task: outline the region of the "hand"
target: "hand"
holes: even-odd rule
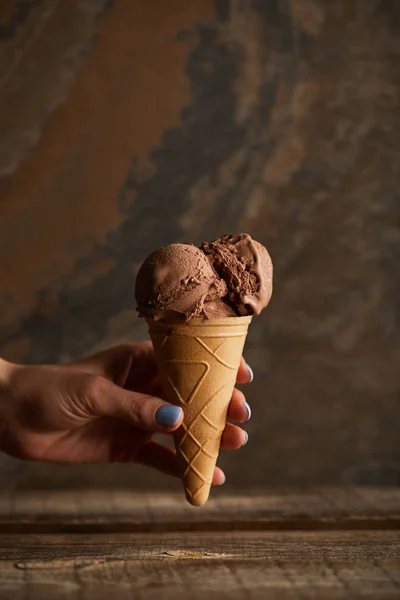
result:
[[[119,346],[69,364],[54,366],[20,366],[0,361],[0,449],[16,458],[67,463],[96,462],[134,462],[153,467],[167,474],[177,476],[178,472],[175,452],[151,439],[153,433],[171,433],[181,425],[183,418],[182,410],[164,401],[150,341]],[[237,422],[244,422],[250,417],[250,410],[241,391],[234,389],[227,417]],[[247,435],[240,427],[227,423],[221,439],[221,448],[236,449],[247,443]],[[236,381],[243,383],[251,381],[252,375],[242,358]],[[221,485],[226,480],[223,472],[216,467],[213,480],[213,485]]]

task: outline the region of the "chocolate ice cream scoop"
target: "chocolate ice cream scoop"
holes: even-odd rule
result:
[[[230,234],[225,235],[210,243],[204,242],[200,248],[209,256],[214,268],[220,277],[227,283],[229,303],[235,308],[238,315],[258,315],[267,305],[272,295],[272,262],[266,249],[258,242],[254,240],[247,234]]]
[[[212,242],[204,242],[200,248],[189,244],[172,244],[155,251],[146,259],[138,272],[135,291],[138,312],[140,316],[156,320],[178,319],[184,322],[194,317],[214,318],[257,315],[269,302],[272,291],[272,262],[266,249],[247,234],[231,234],[223,236]]]
[[[185,321],[193,317],[202,315],[207,316],[206,303],[210,304],[212,312],[218,310],[220,298],[226,296],[227,292],[226,284],[216,273],[204,253],[194,245],[184,244],[171,244],[153,252],[144,262],[137,275],[135,293],[139,315],[156,320],[172,318]],[[227,316],[236,315],[230,307],[221,303],[219,317],[225,305]]]

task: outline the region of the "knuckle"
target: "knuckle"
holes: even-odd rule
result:
[[[132,393],[127,396],[127,400],[126,400],[128,412],[133,416],[138,423],[142,425],[146,423],[149,419],[149,409],[148,396]]]
[[[142,399],[138,394],[132,393],[127,393],[125,398],[125,404],[128,412],[133,415],[139,415],[142,411]]]
[[[123,354],[127,354],[131,355],[135,349],[135,347],[134,343],[125,342],[121,344],[118,347],[119,352]]]
[[[87,374],[83,376],[83,380],[81,381],[80,390],[81,403],[85,413],[93,415],[104,410],[104,401],[108,396],[107,389],[108,381],[98,375]]]
[[[82,395],[88,399],[92,399],[98,396],[98,395],[101,390],[101,377],[97,375],[85,374],[82,381],[81,386]]]

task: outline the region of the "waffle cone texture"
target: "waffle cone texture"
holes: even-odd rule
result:
[[[221,437],[225,426],[227,411],[235,383],[248,328],[252,317],[234,317],[208,320],[193,318],[185,324],[177,324],[148,320],[149,332],[153,343],[157,365],[166,399],[171,403],[182,407],[184,412],[183,424],[174,434],[174,440],[180,473],[187,499],[193,506],[200,506],[207,501],[219,452]]]

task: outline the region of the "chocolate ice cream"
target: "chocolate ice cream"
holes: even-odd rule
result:
[[[139,315],[156,320],[172,318],[180,318],[185,321],[195,316],[207,315],[206,304],[213,306],[228,292],[225,282],[219,277],[202,251],[194,245],[184,244],[171,244],[152,253],[144,262],[138,273],[136,281],[136,298]],[[228,305],[227,310],[232,312]]]
[[[217,318],[258,314],[268,304],[272,291],[272,262],[266,249],[247,234],[232,234],[223,236],[212,242],[204,242],[200,248],[189,244],[171,244],[153,252],[144,262],[137,275],[135,292],[138,312],[140,316],[156,320],[178,319],[184,322],[196,316],[207,318]]]
[[[228,295],[224,300],[234,307],[237,314],[243,316],[260,314],[261,310],[267,306],[272,294],[272,262],[266,249],[258,242],[254,240],[247,234],[228,234],[210,243],[204,242],[200,247],[209,258],[218,274],[227,283]]]

